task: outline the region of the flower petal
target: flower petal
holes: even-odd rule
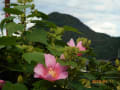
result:
[[[80,51],[85,51],[87,49],[82,45],[82,41],[81,41],[79,42],[78,42],[76,47],[79,48]]]
[[[45,63],[48,68],[50,67],[54,68],[54,67],[56,64],[56,59],[53,55],[49,54],[44,54],[45,58]]]
[[[61,54],[60,59],[64,60],[65,59],[64,54]]]
[[[52,82],[57,80],[58,79],[54,78],[49,74],[47,74],[44,79]]]
[[[71,37],[71,39],[67,44],[68,46],[75,47],[75,44],[73,39]]]
[[[38,77],[38,74],[40,76],[44,76],[47,72],[46,68],[41,64],[37,64],[34,69],[35,75],[33,76]]]
[[[67,66],[62,66],[58,63],[57,63],[54,70],[58,73],[56,74],[58,74],[67,70]]]
[[[34,78],[40,78],[40,75],[39,75],[35,73],[34,76]]]
[[[68,76],[68,72],[62,72],[62,74],[61,72],[57,78],[57,80],[60,79],[66,79]]]

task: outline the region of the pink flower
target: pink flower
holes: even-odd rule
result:
[[[35,78],[39,78],[44,79],[50,81],[55,81],[61,79],[66,79],[68,76],[68,72],[66,72],[67,67],[66,66],[62,66],[58,63],[56,61],[55,57],[53,55],[49,54],[44,54],[45,58],[45,61],[46,67],[41,64],[37,64],[34,69],[34,74],[35,72],[34,77]]]
[[[68,46],[73,47],[79,48],[79,51],[85,51],[87,49],[82,45],[82,41],[79,41],[76,46],[75,43],[73,39],[71,38],[72,39],[68,42],[67,43]],[[60,59],[63,59],[64,61],[65,58],[64,54],[61,54]],[[78,52],[77,56],[81,56],[83,54],[79,53]]]
[[[4,80],[0,80],[0,90],[2,88],[5,83],[5,81]]]
[[[75,43],[73,39],[71,37],[71,39],[67,44],[68,46],[73,47],[79,48],[79,51],[85,51],[87,49],[82,45],[82,41],[79,41],[75,47]]]

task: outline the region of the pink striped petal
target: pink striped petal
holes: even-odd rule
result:
[[[37,64],[34,69],[35,75],[33,76],[38,77],[38,74],[40,76],[44,76],[47,72],[46,68],[41,64]]]
[[[68,46],[75,47],[75,44],[73,39],[71,37],[71,39],[67,44]]]
[[[78,42],[76,47],[79,48],[80,51],[85,51],[87,49],[82,45],[82,41],[81,41],[79,42]]]
[[[47,67],[52,67],[53,69],[56,64],[56,59],[53,55],[49,54],[44,54],[45,58],[45,63]]]

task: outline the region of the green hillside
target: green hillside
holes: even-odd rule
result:
[[[70,15],[60,13],[56,12],[52,12],[54,13],[49,14],[49,21],[53,22],[59,26],[68,25],[78,29],[80,33],[81,32],[83,33],[81,34],[77,34],[73,32],[65,32],[64,37],[63,35],[63,39],[66,43],[70,38],[74,38],[75,39],[79,37],[85,37],[91,40],[92,40],[92,44],[91,47],[95,49],[94,50],[96,54],[97,59],[107,59],[107,60],[112,58],[116,58],[118,53],[118,48],[120,48],[120,38],[110,37],[110,36],[103,33],[99,33],[95,32],[90,28],[78,19],[77,18]]]

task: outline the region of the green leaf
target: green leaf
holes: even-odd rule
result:
[[[95,75],[93,75],[89,73],[85,73],[84,76],[86,78],[89,80],[96,80],[96,79]]]
[[[31,23],[36,23],[36,26],[39,27],[43,27],[52,28],[56,28],[57,26],[52,22],[44,20],[31,20]]]
[[[44,80],[40,80],[38,81],[34,83],[33,82],[34,89],[32,90],[48,90],[49,87],[52,87],[52,83],[48,81]]]
[[[13,84],[10,82],[6,82],[3,88],[1,89],[4,90],[28,90],[26,86],[24,85],[19,83]]]
[[[49,16],[44,13],[36,10],[32,12],[33,13],[27,16],[28,18],[31,17],[36,17],[45,19],[49,18],[47,17]]]
[[[3,32],[4,25],[7,23],[5,22],[14,21],[12,20],[16,17],[12,16],[10,16],[6,18],[1,21],[0,26],[0,28]]]
[[[60,56],[61,54],[62,52],[63,54],[64,48],[61,46],[57,45],[54,47],[50,45],[47,47],[51,54],[52,54],[56,56]]]
[[[4,45],[0,45],[0,49],[4,48],[5,46]]]
[[[13,7],[17,9],[21,11],[22,11],[27,8],[30,8],[32,6],[30,5],[20,5]]]
[[[66,66],[66,65],[70,66],[77,67],[77,63],[72,61],[66,61],[68,62],[61,60],[57,60],[57,63],[58,61],[61,65]]]
[[[31,53],[25,53],[23,54],[23,58],[29,63],[33,62],[32,61],[43,64],[45,63],[44,60],[44,54],[39,52],[35,52]]]
[[[24,73],[32,73],[33,75],[33,70],[36,64],[37,63],[33,63],[33,61],[31,64],[27,63],[22,66],[24,71]]]
[[[4,8],[4,11],[10,14],[21,15],[23,12],[15,8]]]
[[[65,31],[70,31],[75,32],[79,34],[80,34],[82,33],[77,30],[77,29],[70,26],[65,25],[64,28]]]
[[[17,41],[18,38],[14,36],[15,37],[0,37],[0,45],[15,45],[19,44]]]
[[[13,22],[6,24],[5,26],[8,32],[9,37],[10,36],[15,32],[19,31],[23,31],[24,29],[24,25],[22,24],[17,24]]]
[[[73,82],[69,82],[69,86],[75,89],[72,90],[105,90],[103,88],[99,87],[100,88],[97,87],[85,88],[84,85],[83,86],[80,82],[76,81],[71,81]]]
[[[12,3],[11,2],[10,6],[18,6],[20,4]]]
[[[43,30],[34,30],[31,32],[27,32],[25,36],[26,39],[32,42],[39,42],[46,45],[48,44],[47,41],[47,32]]]

